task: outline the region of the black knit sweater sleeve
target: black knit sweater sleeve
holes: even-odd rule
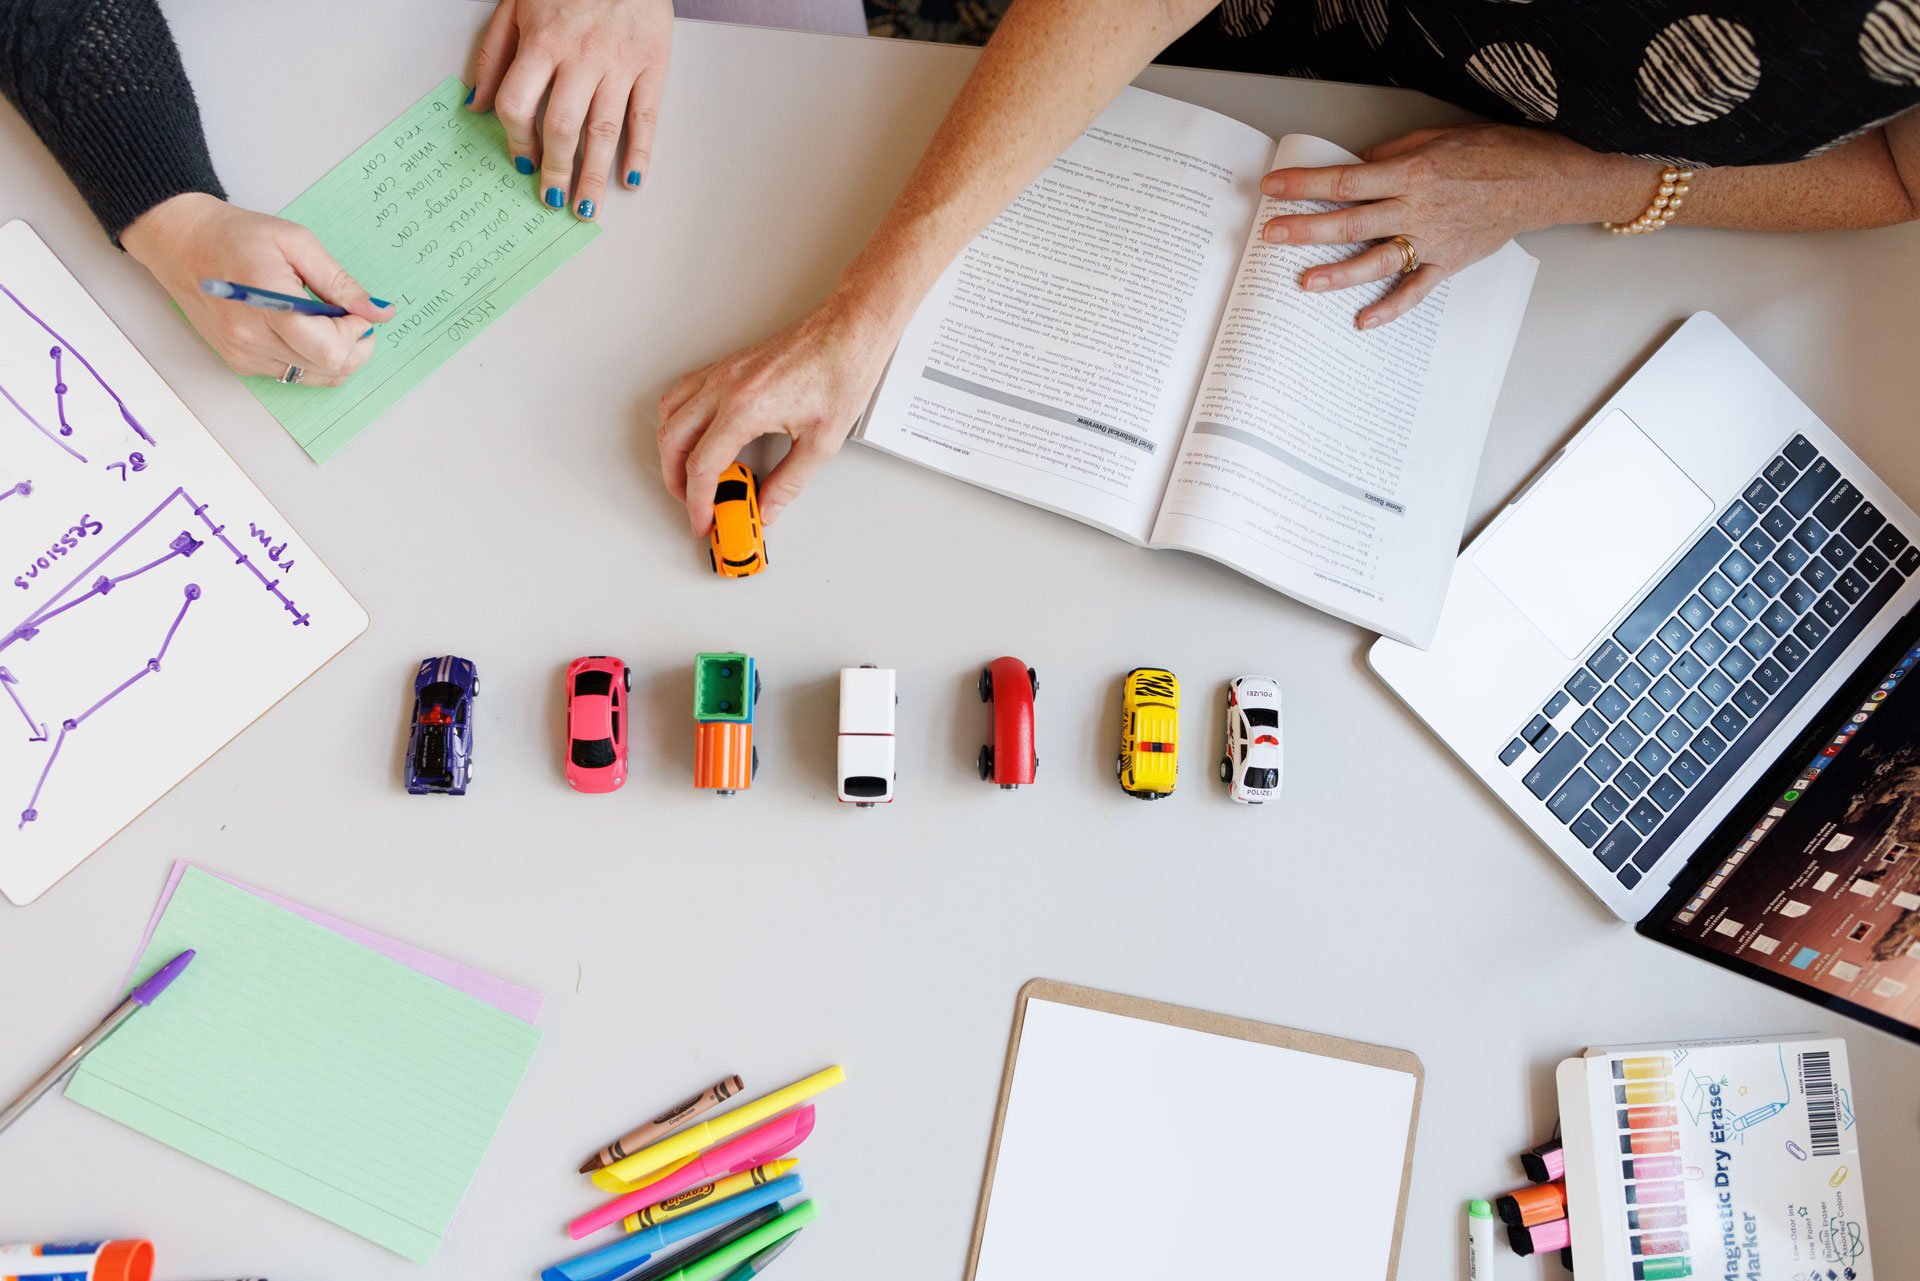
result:
[[[194,96],[172,36],[155,0],[0,0],[0,90],[50,149],[115,242],[125,227],[153,206],[179,193],[200,192],[226,197],[211,162]]]

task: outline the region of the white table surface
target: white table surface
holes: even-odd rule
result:
[[[824,1097],[803,1166],[825,1216],[778,1265],[785,1280],[960,1274],[1018,986],[1037,974],[1415,1050],[1429,1073],[1401,1276],[1457,1276],[1460,1202],[1518,1182],[1512,1155],[1552,1129],[1552,1063],[1590,1043],[1821,1030],[1850,1040],[1879,1277],[1920,1276],[1920,1220],[1900,1212],[1920,1179],[1920,1050],[1636,937],[1585,894],[1364,669],[1364,636],[1200,559],[1151,552],[860,449],[847,452],[770,534],[775,569],[747,583],[717,581],[659,483],[652,402],[677,373],[769,332],[821,293],[873,224],[976,57],[971,50],[681,24],[654,169],[643,194],[608,197],[604,236],[324,469],[311,464],[115,250],[17,116],[0,108],[0,218],[26,217],[359,597],[374,618],[369,633],[30,909],[0,909],[1,1094],[26,1081],[105,1010],[173,859],[185,856],[546,992],[545,1041],[450,1238],[424,1270],[58,1098],[0,1137],[0,1237],[151,1236],[164,1279],[265,1274],[277,1280],[520,1277],[572,1250],[559,1225],[595,1200],[572,1172],[579,1158],[634,1120],[730,1071],[764,1088],[843,1061],[850,1083]],[[1909,501],[1920,500],[1911,400],[1920,229],[1782,239],[1684,230],[1629,242],[1573,227],[1526,238],[1543,265],[1475,491],[1482,519],[1693,309],[1721,315]],[[276,209],[462,61],[485,10],[461,0],[197,0],[170,6],[222,174],[239,202]],[[1157,68],[1141,82],[1280,132],[1312,129],[1354,148],[1454,114],[1416,94]],[[482,667],[477,790],[461,801],[404,796],[397,765],[412,664],[450,650]],[[764,663],[763,774],[751,793],[722,801],[690,787],[690,656],[733,646]],[[560,671],[583,651],[624,655],[636,675],[633,779],[614,797],[574,797],[560,776]],[[862,813],[832,802],[836,669],[868,660],[900,669],[900,803]],[[1172,665],[1189,691],[1187,782],[1170,802],[1139,806],[1112,783],[1118,677],[1140,662]],[[1286,685],[1288,770],[1283,801],[1263,811],[1232,807],[1210,779],[1222,680],[1270,670]],[[972,773],[986,717],[971,688],[979,663],[1006,651],[1039,668],[1040,784],[1004,795]]]

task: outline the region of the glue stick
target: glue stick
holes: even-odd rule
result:
[[[154,1263],[154,1251],[151,1243],[143,1240],[55,1244],[0,1244],[0,1277],[17,1278],[21,1281],[151,1281]]]

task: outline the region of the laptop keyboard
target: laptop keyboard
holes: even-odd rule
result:
[[[1624,887],[1634,888],[1714,795],[1920,566],[1920,549],[1803,436],[1796,435],[1607,637],[1602,639],[1501,751],[1500,760]]]

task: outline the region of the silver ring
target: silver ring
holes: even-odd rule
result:
[[[277,381],[290,385],[299,383],[303,380],[305,372],[300,366],[290,364]]]

